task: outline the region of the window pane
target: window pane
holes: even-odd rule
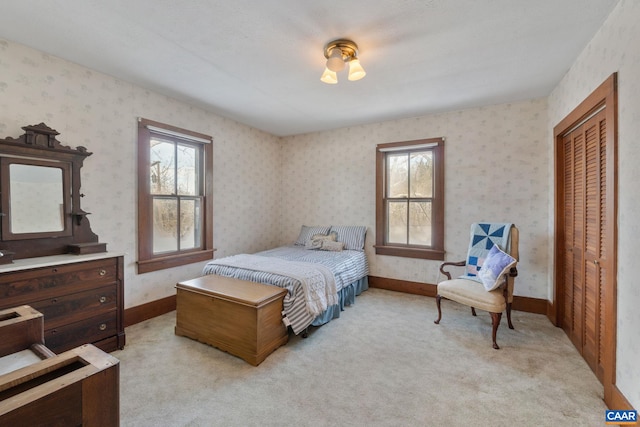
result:
[[[387,197],[393,198],[398,197],[408,197],[408,158],[407,154],[388,154],[386,159],[387,171],[386,175],[387,177]]]
[[[202,228],[201,227],[201,201],[198,199],[181,199],[180,204],[180,249],[183,250],[194,249],[192,248],[200,247],[201,243]]]
[[[178,187],[177,185],[178,194],[183,195],[199,195],[199,182],[198,169],[199,161],[198,156],[199,150],[192,146],[182,145],[181,144],[177,146],[177,171]]]
[[[409,244],[417,245],[432,246],[431,235],[431,209],[432,207],[431,202],[409,202],[409,219],[410,223],[409,232]]]
[[[394,201],[388,201],[387,205],[388,229],[388,243],[407,244],[407,202],[403,201],[402,202]]]
[[[415,152],[410,154],[410,166],[411,170],[410,175],[410,197],[427,198],[431,198],[433,195],[433,160],[431,151],[426,151],[422,152]]]
[[[171,142],[153,138],[150,141],[150,177],[151,181],[150,186],[151,194],[175,194],[175,166],[174,162],[175,150],[175,144]]]
[[[177,231],[178,205],[176,199],[160,198],[153,198],[153,253],[156,254],[171,251],[178,251],[178,246]]]

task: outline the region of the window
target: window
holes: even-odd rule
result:
[[[376,154],[376,254],[439,260],[444,260],[444,138],[433,138],[413,141],[378,144]]]
[[[138,128],[138,274],[201,261],[213,258],[212,201],[212,137],[145,119],[139,119]]]

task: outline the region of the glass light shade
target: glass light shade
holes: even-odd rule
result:
[[[333,72],[337,72],[342,71],[345,67],[345,63],[343,59],[341,50],[338,48],[334,48],[331,52],[330,56],[326,63],[326,67]]]
[[[349,63],[349,73],[348,78],[350,81],[354,81],[359,80],[365,77],[366,73],[362,66],[357,58],[353,58]]]
[[[338,81],[336,72],[332,71],[327,68],[325,68],[320,80],[325,83],[330,84],[337,84]]]

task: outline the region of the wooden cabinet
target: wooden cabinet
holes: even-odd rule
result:
[[[108,427],[119,426],[120,405],[119,390],[119,361],[114,357],[99,350],[90,344],[86,344],[68,351],[28,365],[0,376],[0,426],[77,426]]]
[[[44,314],[45,345],[57,354],[84,344],[91,343],[107,352],[123,348],[125,343],[125,336],[123,322],[123,257],[102,253],[90,255],[62,255],[16,260],[13,264],[0,267],[0,309],[13,307],[27,304]]]

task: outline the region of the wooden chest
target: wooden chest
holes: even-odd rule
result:
[[[279,287],[213,275],[208,275],[198,278],[178,283],[177,288],[176,335],[182,335],[208,344],[235,355],[256,366],[264,360],[269,354],[288,341],[288,332],[282,321],[283,300],[287,290]]]
[[[0,376],[0,426],[77,426],[110,427],[119,426],[120,419],[119,390],[119,360],[90,344],[86,344],[10,372]]]
[[[45,345],[55,353],[60,353],[87,343],[91,343],[107,352],[123,348],[125,344],[125,334],[123,324],[123,257],[104,254],[94,255],[65,255],[16,260],[13,264],[0,267],[0,309],[9,308],[21,305],[29,305],[44,315],[44,331]]]

